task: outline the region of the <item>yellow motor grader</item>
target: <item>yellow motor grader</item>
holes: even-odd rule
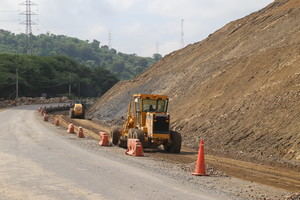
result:
[[[85,108],[83,103],[80,103],[78,102],[74,104],[70,107],[69,113],[69,117],[71,118],[75,118],[84,119],[85,117]]]
[[[157,147],[163,144],[165,151],[172,153],[180,153],[181,147],[181,137],[180,133],[170,130],[170,116],[168,112],[168,106],[169,100],[167,96],[150,94],[137,94],[133,95],[128,107],[128,112],[127,117],[123,126],[121,129],[113,128],[111,132],[112,143],[126,148],[127,144],[127,140],[131,138],[140,140],[144,147]]]

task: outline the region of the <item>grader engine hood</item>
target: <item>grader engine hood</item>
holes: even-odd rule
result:
[[[169,114],[148,113],[147,113],[146,120],[146,125],[148,132],[148,136],[152,138],[158,138],[165,139],[169,139],[169,134],[170,118]]]

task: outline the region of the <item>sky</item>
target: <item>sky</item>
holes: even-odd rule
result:
[[[38,25],[33,26],[33,34],[47,33],[60,34],[79,38],[85,40],[97,40],[101,42],[101,45],[108,45],[109,32],[111,32],[111,42],[112,48],[124,53],[134,53],[141,56],[151,56],[157,52],[164,55],[181,48],[181,20],[184,19],[184,44],[186,45],[200,41],[204,39],[209,35],[231,21],[241,18],[264,7],[274,0],[163,0],[31,0],[38,5],[32,8],[37,15],[33,16],[33,19]],[[4,29],[16,33],[25,32],[25,25],[21,24],[26,17],[18,14],[26,9],[21,4],[23,0],[0,0],[0,29]]]

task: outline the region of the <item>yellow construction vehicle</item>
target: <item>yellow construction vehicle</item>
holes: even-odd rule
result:
[[[170,130],[170,116],[168,113],[168,106],[169,100],[167,96],[150,94],[137,94],[133,95],[128,107],[128,111],[127,118],[122,128],[121,129],[113,128],[111,132],[112,142],[114,145],[118,145],[122,147],[127,147],[127,140],[131,138],[138,139],[140,140],[144,147],[157,147],[163,144],[165,151],[172,153],[180,153],[181,147],[181,137],[180,133]]]
[[[79,118],[84,119],[85,117],[85,108],[83,104],[81,103],[76,103],[72,105],[69,112],[69,117],[72,118]]]

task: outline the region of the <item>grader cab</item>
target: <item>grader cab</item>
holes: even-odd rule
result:
[[[114,145],[118,145],[122,147],[126,147],[128,139],[139,139],[144,147],[157,147],[163,144],[165,151],[172,153],[180,153],[181,145],[181,135],[178,133],[170,130],[170,116],[168,113],[168,107],[169,101],[167,96],[160,95],[146,94],[135,94],[132,98],[129,104],[127,118],[122,128],[121,129],[114,128],[111,133],[112,138],[112,142]]]

